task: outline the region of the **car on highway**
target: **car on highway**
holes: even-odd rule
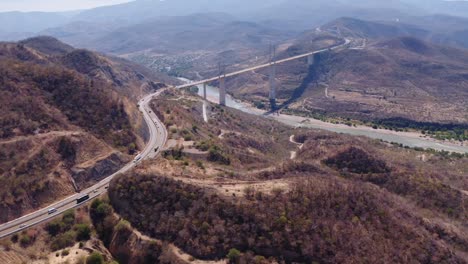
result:
[[[134,161],[134,163],[136,163],[141,160],[142,157],[140,155],[136,157]]]
[[[26,227],[26,225],[25,224],[21,224],[20,226],[19,224],[19,229],[22,229]]]
[[[54,213],[58,211],[57,210],[56,208],[50,208],[49,210],[48,208],[48,213],[49,215]]]

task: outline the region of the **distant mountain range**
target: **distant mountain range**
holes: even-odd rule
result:
[[[54,13],[32,12],[25,13],[17,12],[0,13],[0,39],[7,40],[19,39],[27,35],[35,35],[42,31],[52,28],[62,28],[64,32],[80,23],[86,28],[94,27],[93,32],[102,28],[104,31],[110,29],[124,28],[169,16],[185,16],[197,13],[226,13],[234,17],[238,20],[243,20],[266,24],[274,28],[301,31],[315,27],[337,18],[344,16],[375,20],[381,20],[402,19],[406,17],[439,14],[462,16],[468,16],[468,2],[433,0],[426,1],[416,0],[371,0],[344,1],[340,0],[317,0],[313,1],[305,0],[248,0],[224,0],[220,1],[198,0],[171,0],[167,1],[151,0],[138,0],[123,4],[101,7],[83,11]]]
[[[317,56],[314,66],[308,69],[304,61],[291,62],[277,68],[278,94],[280,102],[289,101],[289,109],[303,110],[307,113],[317,113],[369,121],[390,118],[404,118],[421,122],[458,123],[467,123],[467,109],[468,87],[465,80],[468,76],[468,52],[462,48],[456,48],[442,45],[449,39],[435,39],[441,30],[433,31],[400,22],[377,22],[360,20],[352,18],[340,18],[317,29],[303,33],[286,49],[278,54],[279,58],[288,57],[314,49],[310,43],[318,43],[322,40],[331,41],[331,36],[339,35],[356,41],[354,48]],[[252,101],[267,101],[268,93],[268,71],[261,71],[236,77],[227,81],[229,92],[239,98]],[[444,28],[442,22],[439,27]]]

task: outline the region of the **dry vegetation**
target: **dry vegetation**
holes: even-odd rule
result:
[[[18,264],[22,263],[45,264],[60,263],[81,264],[85,264],[87,259],[92,255],[101,255],[103,260],[112,260],[112,257],[96,236],[94,229],[91,224],[89,213],[87,208],[82,208],[74,211],[68,211],[62,216],[58,217],[47,223],[4,239],[0,240],[0,262],[3,264]],[[95,262],[103,264],[105,262]]]
[[[216,106],[208,106],[209,118],[208,124],[204,122],[202,114],[202,101],[188,93],[181,94],[175,91],[168,91],[163,98],[153,101],[152,107],[167,127],[170,135],[170,139],[180,142],[191,142],[192,148],[186,147],[182,150],[183,144],[175,144],[175,148],[163,154],[176,162],[183,162],[184,155],[188,157],[190,153],[201,158],[198,161],[212,165],[204,164],[208,167],[215,167],[220,171],[231,170],[237,173],[266,168],[290,156],[288,148],[292,149],[296,147],[288,141],[291,130],[272,121],[267,121],[260,117],[251,116],[232,109]]]
[[[368,45],[362,49],[349,49],[338,52],[324,53],[315,57],[314,65],[308,69],[305,60],[292,62],[277,66],[278,100],[289,112],[302,115],[308,115],[318,118],[329,118],[338,117],[377,122],[397,128],[413,128],[423,130],[432,130],[440,132],[453,129],[449,127],[429,128],[440,123],[447,124],[454,123],[459,125],[457,135],[450,137],[459,139],[461,135],[466,137],[467,107],[468,90],[465,81],[468,71],[468,67],[466,63],[467,53],[463,50],[434,45],[414,38],[403,37],[382,41],[367,40]],[[258,107],[268,107],[268,70],[245,74],[228,80],[227,85],[229,92],[242,99],[254,102]],[[279,57],[290,55],[293,50],[310,45],[308,41],[300,41],[295,45],[281,53]],[[393,124],[383,121],[398,118],[402,120],[390,120]],[[408,126],[407,122],[414,123]],[[440,135],[441,138],[449,135]]]
[[[0,193],[0,222],[5,222],[86,187],[119,169],[125,163],[129,161],[142,144],[145,134],[141,116],[133,99],[128,94],[152,90],[161,87],[150,78],[144,75],[145,71],[137,72],[140,68],[131,69],[127,62],[120,60],[115,60],[87,51],[78,51],[52,38],[40,37],[16,43],[0,43],[0,183],[3,187]]]
[[[186,137],[196,146],[209,138],[219,151],[230,159],[229,164],[209,159],[209,155],[189,155],[190,151],[171,145],[165,156],[154,162],[145,162],[135,170],[119,177],[111,183],[110,196],[114,209],[135,227],[145,234],[166,243],[173,243],[184,251],[199,259],[212,260],[227,259],[233,263],[313,263],[327,263],[386,262],[405,263],[410,260],[422,263],[463,263],[467,261],[468,248],[467,205],[467,159],[406,149],[363,138],[318,131],[288,128],[265,119],[258,119],[227,108],[211,108],[209,123],[203,123],[200,100],[187,94],[173,91],[153,103],[153,108],[169,127],[175,140]],[[236,146],[246,151],[250,148],[257,152],[255,162],[241,161],[243,152],[230,150]],[[293,133],[295,142],[303,144],[302,149],[288,140]],[[292,161],[288,153],[292,150],[297,150],[297,156]],[[283,150],[274,156],[278,144]],[[259,144],[258,140],[266,140],[267,144]]]

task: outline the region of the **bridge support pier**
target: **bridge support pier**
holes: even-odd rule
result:
[[[309,67],[314,64],[314,55],[309,55],[307,58],[307,64]]]
[[[276,85],[275,81],[276,77],[276,64],[273,64],[270,68],[269,84],[270,86],[269,98],[270,100],[271,110],[276,110]]]
[[[226,106],[226,92],[225,81],[225,77],[220,77],[219,82],[220,87],[219,88],[219,104],[223,106]]]
[[[207,100],[207,84],[205,83],[203,83],[203,96],[204,100]]]

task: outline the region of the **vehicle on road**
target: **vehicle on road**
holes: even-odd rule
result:
[[[25,224],[21,224],[20,226],[19,224],[19,229],[22,229],[26,227],[26,225]]]
[[[89,194],[85,195],[84,195],[80,197],[75,201],[77,201],[77,205],[78,204],[82,203],[90,198]]]
[[[48,213],[49,215],[54,213],[58,211],[57,210],[56,208],[50,208],[48,211]]]
[[[136,163],[141,160],[142,157],[140,155],[136,157],[134,161],[134,163]]]

